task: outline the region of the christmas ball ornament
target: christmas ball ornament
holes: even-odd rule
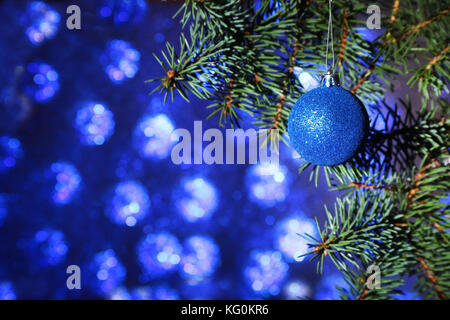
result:
[[[291,144],[298,153],[307,161],[317,165],[330,166],[341,164],[355,156],[364,144],[369,131],[369,121],[367,113],[361,101],[350,92],[340,87],[338,76],[329,72],[323,77],[321,86],[306,93],[296,102],[291,111],[288,122],[288,132]]]

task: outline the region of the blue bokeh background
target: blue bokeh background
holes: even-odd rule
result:
[[[180,5],[173,2],[133,0],[76,1],[82,11],[82,30],[66,29],[66,8],[75,1],[10,1],[0,2],[0,299],[295,299],[301,297],[316,299],[337,299],[335,286],[344,284],[334,267],[327,264],[323,275],[316,274],[315,263],[295,257],[307,251],[306,242],[295,233],[316,233],[314,217],[324,220],[323,205],[332,203],[335,197],[322,181],[317,188],[297,172],[300,162],[289,147],[281,146],[280,168],[263,168],[259,165],[176,165],[169,159],[173,142],[169,133],[175,128],[193,129],[193,121],[207,118],[206,102],[193,99],[190,104],[179,97],[164,105],[161,96],[148,94],[153,87],[143,81],[161,76],[162,70],[151,53],[162,51],[166,40],[176,44],[181,30],[178,21],[171,18]],[[66,268],[74,263],[82,269],[82,290],[68,290]],[[203,122],[203,130],[218,127],[218,120],[214,118]],[[263,175],[263,170],[272,170],[271,175]]]

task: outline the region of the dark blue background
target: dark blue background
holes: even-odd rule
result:
[[[280,234],[277,225],[287,217],[296,215],[309,222],[316,215],[321,222],[324,218],[323,204],[332,204],[335,194],[327,192],[323,181],[316,189],[306,175],[298,176],[297,172],[300,162],[292,158],[292,150],[282,145],[281,164],[286,168],[284,184],[279,187],[285,199],[271,203],[252,198],[251,186],[259,179],[251,174],[252,165],[174,165],[168,158],[143,157],[133,142],[133,133],[140,118],[163,113],[173,122],[174,127],[193,130],[193,120],[204,120],[210,112],[204,108],[208,103],[192,98],[191,104],[179,98],[164,105],[160,95],[147,95],[153,87],[143,81],[163,75],[163,71],[151,54],[161,52],[166,40],[176,44],[181,30],[178,21],[171,18],[179,5],[169,1],[161,2],[125,1],[86,1],[76,1],[82,11],[82,30],[66,29],[66,7],[74,2],[52,1],[45,10],[54,10],[61,16],[53,35],[34,45],[26,32],[33,20],[30,1],[2,1],[0,5],[0,88],[1,94],[0,133],[3,138],[0,156],[6,167],[0,173],[0,299],[143,298],[235,299],[262,298],[295,298],[298,292],[310,298],[338,298],[334,286],[343,283],[334,267],[327,266],[323,275],[317,275],[314,262],[289,261],[283,256],[282,264],[288,267],[286,274],[274,282],[270,293],[252,290],[246,271],[253,252],[278,251],[276,241]],[[181,245],[192,235],[207,236],[217,244],[219,252],[214,258],[220,261],[212,274],[194,281],[183,276],[180,266],[176,266],[171,273],[163,273],[156,277],[145,277],[137,252],[137,247],[146,234],[157,233],[167,231],[177,237]],[[149,213],[133,227],[113,223],[105,213],[111,201],[111,194],[118,183],[131,180],[139,182],[147,192],[151,205]],[[78,106],[84,101],[101,101],[113,112],[115,125],[111,136],[100,146],[87,146],[82,143],[74,122]],[[179,184],[191,177],[198,177],[210,182],[216,193],[216,208],[210,217],[191,223],[182,217],[176,204],[182,193]],[[101,57],[111,39],[125,40],[140,53],[137,74],[116,84],[108,77]],[[69,162],[78,170],[80,183],[65,204],[56,203],[51,199],[55,189],[55,174],[49,169],[54,162]],[[31,62],[43,62],[51,66],[58,74],[59,89],[45,103],[34,96],[36,80],[27,68]],[[123,268],[109,269],[107,290],[100,289],[96,255],[110,249]],[[66,287],[66,267],[73,263],[82,268],[82,289],[70,291]],[[204,129],[218,127],[218,118],[213,118],[203,123]],[[15,145],[10,138],[19,140],[22,147],[14,149]],[[273,273],[270,261],[266,276]],[[50,233],[54,238],[45,238]]]

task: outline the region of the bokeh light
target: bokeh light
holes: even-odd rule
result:
[[[290,151],[290,156],[289,158],[294,161],[295,161],[295,163],[299,165],[303,164],[306,160],[303,159],[295,149],[291,148]]]
[[[1,282],[0,283],[0,300],[16,300],[17,296],[13,286],[12,283],[11,283],[7,281],[3,281]]]
[[[276,237],[275,245],[277,249],[281,251],[288,262],[298,261],[303,261],[305,256],[299,257],[306,253],[310,250],[307,245],[310,241],[301,236],[307,234],[313,237],[316,237],[316,231],[315,222],[311,219],[306,218],[302,215],[298,214],[299,215],[293,215],[286,218],[279,222],[275,227]]]
[[[323,276],[320,281],[316,288],[315,292],[314,299],[319,300],[340,300],[340,293],[337,287],[345,289],[348,288],[348,285],[344,279],[341,274],[334,273],[330,273]]]
[[[6,218],[8,213],[7,200],[7,199],[5,195],[0,193],[0,227],[3,225],[4,221]]]
[[[131,293],[131,299],[134,300],[152,300],[152,288],[149,286],[139,286],[141,287],[137,287],[131,290],[130,295]]]
[[[2,89],[0,89],[0,128],[7,131],[11,131],[15,129],[21,125],[31,114],[32,106],[31,100],[27,96],[20,92],[13,86],[9,86]],[[17,70],[24,70],[24,67],[18,67]]]
[[[126,276],[126,270],[115,254],[114,250],[110,249],[103,251],[96,254],[91,262],[89,268],[95,275],[95,281],[89,282],[89,285],[94,287],[98,294],[102,295],[105,294],[109,294],[115,289],[121,286]]]
[[[23,18],[26,26],[27,26],[25,32],[30,42],[36,45],[40,44],[46,40],[54,38],[58,31],[60,19],[60,16],[58,12],[52,9],[52,7],[45,3],[40,1],[33,1],[28,4],[25,15]]]
[[[231,298],[236,295],[234,295],[234,289],[231,285],[233,280],[229,278],[223,278],[219,275],[221,271],[217,270],[215,274],[208,278],[203,278],[202,281],[195,281],[188,279],[182,283],[182,284],[179,288],[180,293],[183,299],[192,300],[212,300],[219,299],[227,297],[227,299]],[[242,280],[236,277],[236,281],[242,281]]]
[[[286,299],[291,300],[304,299],[310,297],[311,293],[311,289],[307,284],[302,281],[298,280],[292,280],[294,281],[290,281],[284,285],[283,290],[284,295]]]
[[[139,67],[140,53],[127,42],[122,40],[112,40],[107,43],[106,51],[102,54],[100,59],[106,73],[112,82],[116,83],[120,83],[126,79],[133,78],[137,72]]]
[[[86,145],[103,145],[113,133],[115,124],[113,117],[113,113],[109,110],[107,106],[98,102],[88,102],[77,111],[74,123],[75,128],[77,129],[80,135],[81,142]]]
[[[189,222],[193,222],[210,218],[216,209],[218,201],[218,193],[214,185],[207,180],[201,177],[194,177],[182,181],[180,189],[175,194],[176,202],[176,206],[181,215]]]
[[[114,193],[106,210],[107,215],[115,224],[124,224],[130,227],[135,226],[137,222],[143,219],[148,213],[150,209],[151,202],[146,190],[141,184],[135,181],[125,181],[125,182],[118,183],[114,189]]]
[[[251,253],[249,261],[244,269],[244,277],[246,282],[253,291],[254,292],[261,295],[278,295],[281,287],[287,275],[289,267],[286,262],[283,261],[282,254],[278,251],[262,251],[256,250]]]
[[[16,166],[18,160],[23,156],[23,152],[21,144],[19,140],[15,138],[7,136],[0,136],[0,173],[8,171],[12,168]]]
[[[309,91],[313,89],[318,87],[320,83],[316,76],[300,67],[294,67],[294,74],[298,79],[302,87],[307,91]]]
[[[273,164],[258,164],[250,166],[246,178],[249,191],[250,200],[264,206],[271,207],[280,202],[284,201],[289,191],[288,187],[287,170],[285,166]]]
[[[35,258],[39,266],[44,267],[57,265],[65,260],[68,249],[68,244],[64,234],[62,231],[49,228],[43,228],[35,233],[32,238],[20,240],[17,245]]]
[[[30,98],[39,103],[45,103],[50,101],[58,91],[60,87],[59,80],[59,76],[55,69],[51,65],[41,62],[33,62],[27,65],[27,70],[28,74],[25,80],[24,91]]]
[[[76,193],[80,186],[81,182],[81,177],[76,167],[70,163],[66,162],[56,162],[50,165],[49,171],[47,169],[46,176],[50,179],[54,179],[56,180],[52,191],[51,198],[54,203],[58,205],[64,205],[70,202]]]
[[[165,284],[161,284],[154,287],[146,286],[137,287],[131,290],[127,290],[126,288],[122,287],[117,288],[112,291],[107,297],[111,300],[176,300],[180,299],[178,292],[174,289]]]
[[[165,158],[169,155],[176,140],[171,135],[174,130],[174,125],[171,119],[166,114],[158,114],[153,116],[146,116],[140,120],[134,132],[134,143],[136,148],[142,157],[146,158],[161,159]]]
[[[182,247],[177,238],[172,234],[165,232],[154,234],[148,234],[138,245],[137,249],[138,259],[145,275],[150,278],[156,278],[170,272],[176,271],[181,259]]]
[[[181,29],[178,19],[171,19],[178,5],[175,1],[117,0],[77,0],[81,10],[81,31],[66,29],[67,4],[43,0],[11,1],[0,2],[0,14],[4,19],[4,28],[0,34],[4,59],[0,59],[4,75],[0,95],[0,299],[231,299],[256,298],[293,299],[316,296],[315,289],[325,296],[334,286],[317,285],[321,276],[315,274],[315,262],[295,261],[296,256],[304,251],[305,241],[295,233],[308,232],[311,220],[296,208],[313,213],[322,212],[322,197],[313,185],[297,180],[296,173],[299,163],[291,159],[294,149],[280,145],[281,166],[259,165],[174,165],[169,157],[173,147],[179,140],[173,134],[176,128],[191,128],[194,120],[206,119],[208,101],[196,99],[190,105],[175,93],[175,100],[164,103],[164,94],[147,95],[158,84],[143,81],[161,75],[161,67],[150,53],[160,54],[165,42],[177,40]],[[304,63],[295,70],[300,83],[306,89],[319,83],[314,71],[319,68]],[[67,290],[65,270],[71,264],[80,265],[82,290]],[[218,55],[204,65],[198,75],[209,76],[214,84],[222,78],[212,62]],[[249,124],[251,116],[244,112],[242,124]],[[218,123],[211,119],[203,129],[215,127]]]
[[[121,287],[114,289],[109,295],[109,300],[131,300],[132,297],[130,293],[127,289],[123,287]]]
[[[134,23],[142,20],[145,15],[147,8],[147,4],[145,0],[103,0],[102,4],[100,8],[99,13],[100,17],[107,19],[112,19],[115,25],[120,25],[130,23]]]
[[[153,297],[152,295],[153,300],[179,300],[180,298],[178,291],[168,286],[169,285],[158,285],[154,287],[153,288]]]
[[[212,238],[204,236],[193,236],[186,239],[183,248],[183,255],[181,260],[182,270],[182,274],[189,279],[195,281],[199,281],[213,274],[216,270],[220,262],[220,252],[219,248]]]

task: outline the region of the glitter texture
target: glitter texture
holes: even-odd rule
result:
[[[340,164],[350,159],[357,153],[364,143],[368,133],[369,121],[367,113],[361,102],[350,92],[338,86],[322,86],[306,93],[295,103],[289,116],[288,125],[288,131],[291,144],[298,153],[306,160],[316,165],[331,166]]]

